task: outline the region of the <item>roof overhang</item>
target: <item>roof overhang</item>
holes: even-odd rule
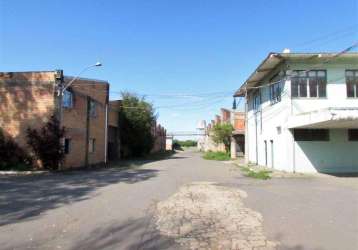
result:
[[[326,109],[313,111],[293,116],[288,120],[287,127],[290,129],[296,128],[319,129],[358,129],[358,108],[328,108]]]
[[[358,63],[358,53],[354,52],[344,53],[276,53],[272,52],[266,57],[256,69],[242,85],[234,94],[234,97],[240,97],[245,96],[246,90],[263,84],[263,80],[271,73],[278,68],[278,66],[286,62],[293,62],[322,63],[329,60],[329,62],[353,62]]]

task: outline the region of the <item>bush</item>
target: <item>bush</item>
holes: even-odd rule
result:
[[[31,162],[32,164],[31,158],[13,139],[9,137],[7,139],[1,129],[0,130],[0,170],[27,170],[31,169]]]
[[[204,159],[209,160],[226,161],[231,159],[230,154],[226,152],[215,152],[210,151],[206,152],[203,156]]]
[[[197,142],[193,140],[188,140],[182,141],[178,140],[174,140],[173,143],[173,145],[178,145],[181,147],[179,148],[184,147],[193,147],[197,146]]]
[[[65,131],[64,127],[60,128],[59,122],[55,116],[51,116],[50,120],[39,130],[28,128],[27,131],[27,141],[33,152],[38,161],[40,160],[43,168],[53,170],[57,170],[64,159],[65,155],[63,146],[61,143],[61,139],[64,137]]]
[[[140,97],[135,94],[126,92],[122,92],[122,107],[119,113],[119,119],[118,124],[120,131],[120,136],[122,155],[124,157],[140,157],[145,155],[149,153],[153,147],[154,143],[154,139],[152,133],[152,127],[156,120],[156,117],[154,109],[150,103],[146,102],[144,97]]]

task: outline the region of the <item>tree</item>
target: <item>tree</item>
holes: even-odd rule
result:
[[[1,128],[0,129],[0,170],[15,169],[19,169],[21,166],[21,168],[30,169],[32,162],[31,158],[24,149],[19,146],[11,137],[5,135]]]
[[[64,159],[65,155],[64,149],[61,140],[65,134],[65,129],[62,127],[61,129],[59,122],[55,116],[51,116],[48,122],[39,130],[34,129],[30,128],[27,129],[27,142],[30,147],[38,160],[40,160],[42,165],[45,169],[57,170]]]
[[[212,129],[213,133],[212,138],[213,140],[216,144],[223,143],[225,147],[226,152],[229,152],[230,150],[231,139],[233,128],[233,127],[231,124],[227,123],[221,123],[223,124],[218,124],[214,125]]]
[[[140,97],[133,93],[125,92],[121,93],[122,98],[122,102],[121,109],[119,113],[119,127],[120,133],[121,147],[122,153],[124,157],[135,157],[142,156],[150,152],[154,144],[154,140],[153,136],[151,132],[153,126],[157,118],[152,104],[147,102],[144,97]]]

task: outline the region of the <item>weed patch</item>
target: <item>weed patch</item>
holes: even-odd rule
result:
[[[259,170],[255,171],[255,170],[250,168],[246,166],[242,166],[241,169],[244,173],[245,176],[257,179],[266,180],[271,178],[271,175],[272,171],[266,170]]]
[[[230,154],[225,152],[216,152],[208,151],[210,152],[206,152],[203,156],[204,159],[209,160],[226,161],[231,159],[230,156]]]

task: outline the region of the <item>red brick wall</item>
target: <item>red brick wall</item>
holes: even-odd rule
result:
[[[230,123],[231,111],[226,109],[221,109],[222,119],[223,122]]]
[[[55,78],[54,76],[55,72],[22,72],[0,73],[0,126],[6,134],[14,138],[17,143],[26,149],[27,148],[26,137],[26,130],[28,127],[39,128],[44,124],[53,113],[55,107],[54,88]]]
[[[104,162],[105,158],[105,131],[106,109],[106,104],[108,100],[108,90],[109,86],[108,83],[92,80],[76,80],[70,89],[73,93],[74,97],[73,108],[64,108],[63,113],[63,123],[67,132],[65,137],[71,139],[70,150],[69,154],[66,156],[65,167],[77,167],[85,165],[86,147],[86,132],[87,110],[87,95],[96,103],[96,117],[89,117],[89,139],[95,139],[95,151],[92,153],[88,153],[88,162],[90,165]]]
[[[235,112],[234,115],[234,127],[235,131],[244,131],[245,129],[245,113],[243,112]]]

